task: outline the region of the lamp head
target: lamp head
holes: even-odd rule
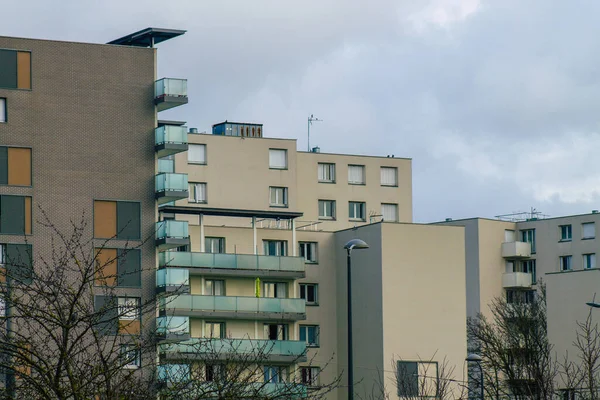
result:
[[[359,249],[365,249],[370,247],[367,243],[360,239],[353,239],[346,243],[347,244],[343,247],[348,250]]]
[[[478,362],[478,363],[482,361],[482,357],[481,356],[477,354],[472,353],[468,355],[466,359],[467,362]]]
[[[594,308],[600,308],[600,303],[591,302],[587,302],[586,305],[587,305]]]

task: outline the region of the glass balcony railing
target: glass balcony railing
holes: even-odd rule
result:
[[[158,170],[159,174],[162,173],[173,173],[174,171],[174,160],[172,159],[159,159],[158,162]]]
[[[157,334],[162,335],[188,335],[190,331],[189,317],[181,316],[161,316],[157,318]]]
[[[303,257],[272,256],[237,254],[207,253],[190,252],[165,252],[159,254],[159,260],[160,266],[167,266],[193,268],[233,269],[263,271],[280,271],[301,272],[305,272],[305,263]]]
[[[165,78],[155,81],[155,98],[167,96],[178,97],[187,97],[187,79]]]
[[[180,269],[170,268],[168,269],[161,269],[156,271],[156,287],[162,287],[169,286],[174,287],[189,286],[189,271],[185,269]]]
[[[190,380],[191,376],[190,370],[190,366],[186,364],[167,364],[163,365],[159,365],[157,372],[158,376],[158,380],[164,382],[186,382]]]
[[[243,339],[191,339],[180,343],[166,344],[160,345],[159,349],[162,354],[177,355],[201,354],[205,353],[214,355],[217,354],[224,356],[230,354],[244,356],[250,355],[263,356],[289,356],[292,358],[298,358],[304,355],[306,351],[306,343],[303,341],[279,340]]]
[[[301,314],[305,313],[305,300],[297,298],[264,298],[250,297],[226,296],[187,295],[180,295],[173,299],[160,299],[160,306],[161,310],[174,310],[205,311],[207,312],[216,311],[236,313],[294,313]]]
[[[164,125],[155,129],[155,145],[166,144],[164,143],[181,144],[188,144],[187,135],[187,126],[180,126]]]
[[[165,220],[156,223],[156,239],[166,239],[170,238],[177,239],[185,239],[189,237],[188,226],[187,221]]]
[[[157,193],[169,191],[188,191],[188,174],[170,173],[162,173],[155,176],[155,189]]]

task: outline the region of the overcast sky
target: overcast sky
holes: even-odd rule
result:
[[[322,151],[408,157],[413,159],[413,205],[415,222],[476,216],[490,216],[535,208],[553,216],[587,212],[600,207],[600,165],[597,154],[600,147],[600,24],[600,2],[592,0],[302,0],[198,0],[6,1],[2,5],[0,35],[103,43],[149,26],[188,30],[185,35],[159,45],[159,76],[188,78],[190,104],[160,114],[162,119],[180,119],[202,131],[209,131],[212,124],[226,119],[264,123],[265,136],[298,138],[298,148],[305,151],[307,118],[311,113],[325,121],[313,125],[310,144],[320,146]]]

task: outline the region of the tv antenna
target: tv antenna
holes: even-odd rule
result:
[[[311,150],[310,143],[310,128],[313,122],[322,122],[323,120],[316,118],[312,113],[311,115],[308,119],[308,152],[312,151]]]

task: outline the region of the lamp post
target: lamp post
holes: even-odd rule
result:
[[[369,245],[365,242],[359,239],[351,239],[344,247],[347,251],[347,303],[348,325],[348,399],[353,400],[354,396],[353,381],[354,381],[353,374],[353,357],[352,334],[352,303],[351,280],[351,253],[353,249],[364,249],[369,248]]]
[[[480,380],[481,378],[480,387],[480,400],[484,400],[484,380],[483,371],[481,363],[482,361],[482,357],[477,354],[472,353],[467,356],[466,361],[469,362],[474,362],[478,365],[480,373]]]

